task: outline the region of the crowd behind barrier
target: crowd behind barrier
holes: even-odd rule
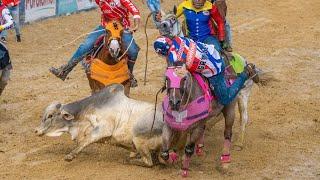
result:
[[[20,23],[23,24],[21,25],[30,23],[36,21],[52,17],[60,16],[69,14],[74,13],[85,10],[89,10],[97,7],[95,1],[93,0],[21,0],[19,11]]]

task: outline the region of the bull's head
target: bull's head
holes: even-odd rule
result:
[[[53,137],[61,136],[63,133],[68,131],[69,130],[69,126],[72,122],[73,119],[74,121],[74,115],[73,115],[65,110],[61,104],[62,103],[54,102],[47,107],[44,112],[40,126],[35,129],[35,133],[39,136],[45,135]]]

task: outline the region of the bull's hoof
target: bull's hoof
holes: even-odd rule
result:
[[[65,156],[64,160],[70,162],[75,158],[75,156],[70,154],[69,154]]]

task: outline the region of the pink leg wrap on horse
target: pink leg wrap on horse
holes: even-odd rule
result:
[[[223,153],[221,156],[221,163],[230,163],[231,161],[230,149],[231,145],[231,141],[226,139],[224,142],[224,146]]]
[[[191,158],[192,157],[185,156],[184,161],[183,159],[182,174],[183,177],[187,177],[189,173],[189,169]]]
[[[203,156],[204,154],[203,148],[204,146],[204,131],[198,140],[196,144],[196,155],[199,156]]]
[[[202,144],[197,144],[196,147],[196,155],[199,156],[203,156],[204,154],[204,149],[203,151],[204,145]]]
[[[178,161],[178,157],[177,153],[173,152],[171,152],[170,151],[169,156],[168,162],[172,164],[177,162]]]

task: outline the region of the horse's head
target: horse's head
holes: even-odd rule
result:
[[[162,16],[159,29],[161,35],[166,36],[172,37],[177,36],[183,37],[183,34],[180,22],[178,20],[175,14],[176,14],[176,9],[175,7],[173,12],[170,12]]]
[[[186,106],[189,102],[192,88],[192,77],[191,75],[184,66],[178,66],[180,67],[174,66],[170,66],[172,67],[168,67],[165,74],[166,78],[166,83],[167,93],[169,100],[169,104],[172,110],[175,111],[179,111],[181,106],[184,103]]]
[[[105,27],[107,34],[104,40],[106,42],[104,42],[111,56],[111,57],[116,58],[118,57],[121,49],[121,40],[122,34],[124,29],[122,25],[119,21],[113,20],[106,23]]]

